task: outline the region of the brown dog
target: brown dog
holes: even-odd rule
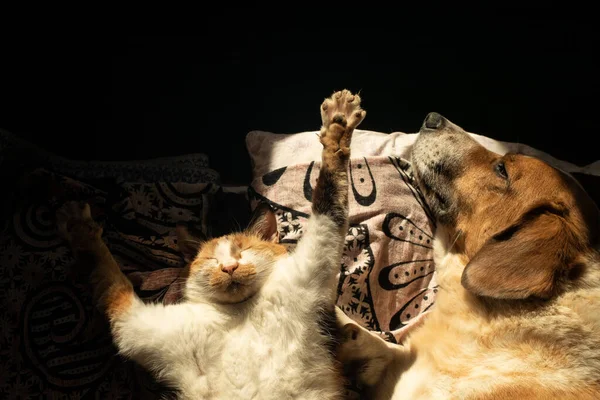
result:
[[[488,151],[463,130],[438,114],[432,112],[426,118],[413,149],[412,164],[415,177],[438,221],[434,252],[440,290],[435,305],[421,326],[415,329],[401,346],[388,343],[352,322],[339,311],[343,335],[338,357],[363,385],[366,398],[383,399],[600,399],[600,271],[599,236],[600,214],[595,204],[572,178],[537,159],[520,155],[501,155]]]

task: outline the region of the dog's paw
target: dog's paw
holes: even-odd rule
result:
[[[102,235],[102,229],[92,218],[89,204],[82,202],[71,201],[66,203],[57,210],[56,215],[57,230],[60,236],[70,244],[73,248],[81,248],[92,243]]]
[[[339,339],[337,351],[337,359],[342,365],[344,370],[344,374],[363,386],[374,386],[382,377],[383,373],[390,363],[393,356],[383,339],[380,338],[354,323],[346,323],[339,331]]]
[[[369,338],[367,333],[357,325],[353,323],[349,323],[340,329],[340,342],[345,352],[352,354],[356,354],[356,351],[361,349],[368,341]]]
[[[322,127],[320,135],[321,142],[326,149],[336,151],[340,151],[348,155],[353,130],[362,122],[366,115],[366,111],[360,108],[361,100],[360,95],[355,95],[346,89],[333,94],[332,96],[324,101],[321,106]]]

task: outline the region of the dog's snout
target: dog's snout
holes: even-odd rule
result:
[[[445,122],[445,118],[441,115],[435,112],[430,112],[426,117],[423,124],[423,127],[429,129],[436,129],[434,130],[440,129],[444,126]]]

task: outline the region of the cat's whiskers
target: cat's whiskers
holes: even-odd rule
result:
[[[178,292],[182,292],[185,290],[185,286],[188,280],[188,278],[181,277],[177,277],[171,284],[170,287],[175,287],[177,288],[173,290],[176,290]]]
[[[237,231],[235,232],[242,232],[243,230],[243,228],[242,228],[240,223],[239,222],[235,217],[235,216],[232,215],[231,217],[233,221],[237,226]]]

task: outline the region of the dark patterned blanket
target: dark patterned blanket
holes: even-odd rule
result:
[[[141,298],[150,301],[175,302],[180,299],[182,284],[180,276],[184,263],[176,247],[175,224],[184,221],[207,234],[216,236],[228,231],[249,216],[247,196],[225,192],[219,183],[219,175],[209,168],[206,156],[199,154],[170,159],[123,163],[86,163],[62,159],[20,142],[7,132],[0,132],[0,163],[5,191],[0,241],[0,398],[15,399],[125,399],[156,398],[163,390],[140,368],[116,355],[105,318],[92,305],[89,285],[81,277],[70,252],[55,232],[54,209],[69,198],[91,202],[94,217],[104,224],[104,239]]]

